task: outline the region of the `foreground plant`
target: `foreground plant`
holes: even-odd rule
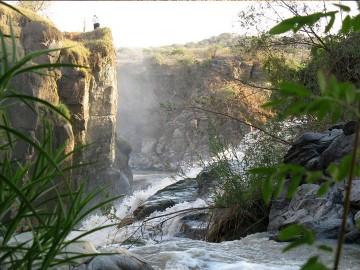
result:
[[[353,152],[344,157],[340,165],[332,165],[328,168],[329,176],[320,171],[311,172],[300,166],[285,164],[276,167],[252,169],[252,173],[262,176],[266,175],[266,179],[263,183],[263,198],[268,204],[273,197],[278,198],[283,190],[285,180],[291,175],[290,184],[286,192],[289,199],[293,196],[304,178],[307,183],[323,181],[318,192],[318,196],[324,195],[332,184],[341,182],[345,179],[345,191],[344,210],[335,257],[333,269],[337,270],[339,266],[344,239],[346,224],[350,207],[350,197],[353,178],[360,175],[360,167],[358,161],[359,156],[360,112],[360,90],[350,82],[339,82],[334,75],[326,79],[323,74],[319,72],[318,77],[318,83],[322,95],[314,95],[309,89],[297,84],[285,82],[281,82],[279,92],[281,98],[264,105],[270,107],[286,102],[289,97],[297,101],[292,103],[282,112],[282,118],[304,115],[314,115],[320,122],[327,117],[334,123],[338,121],[345,108],[353,113],[357,121]],[[284,20],[270,30],[270,34],[276,35],[290,31],[297,32],[305,26],[311,26],[317,23],[323,18],[329,19],[325,28],[325,33],[332,29],[337,11],[320,12],[305,16],[297,16]],[[301,245],[315,245],[316,236],[315,232],[300,225],[292,225],[281,231],[279,236],[280,240],[296,239],[284,249],[286,251]],[[339,34],[343,35],[360,30],[360,15],[352,17],[348,14],[342,21],[342,26]],[[329,269],[315,256],[308,260],[302,269]],[[347,6],[335,4],[343,12],[349,12],[351,8]],[[332,249],[328,247],[319,244],[318,249],[328,251]]]
[[[24,95],[11,90],[10,84],[14,77],[27,72],[35,72],[43,76],[47,76],[46,70],[61,67],[75,68],[80,66],[62,63],[44,64],[34,64],[34,58],[63,49],[52,49],[33,52],[17,60],[15,38],[12,26],[10,22],[10,36],[5,36],[0,29],[1,55],[0,82],[0,269],[48,269],[60,265],[75,263],[77,259],[86,256],[91,256],[95,254],[80,254],[67,251],[70,245],[77,242],[80,238],[104,227],[99,227],[71,239],[67,237],[74,230],[89,213],[114,200],[109,199],[89,208],[88,204],[103,190],[98,190],[89,195],[85,195],[86,180],[76,191],[68,177],[69,172],[81,165],[70,165],[66,162],[77,149],[68,153],[65,152],[65,146],[54,149],[52,141],[52,127],[49,121],[43,121],[41,141],[39,141],[13,128],[9,116],[9,109],[19,103],[23,103],[36,113],[35,102],[60,115],[64,119],[70,121],[68,116],[60,109],[50,103],[32,96]],[[35,158],[14,159],[14,149],[18,143],[25,143],[35,151]],[[25,234],[18,234],[22,230],[28,231],[26,239],[22,238]],[[10,51],[8,51],[7,38],[11,39]]]

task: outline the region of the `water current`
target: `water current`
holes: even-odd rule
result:
[[[154,219],[144,223],[137,221],[127,227],[116,226],[98,231],[87,236],[86,239],[91,241],[100,249],[109,246],[122,246],[128,248],[132,252],[148,262],[157,270],[293,270],[297,270],[312,256],[320,255],[322,261],[330,266],[334,257],[333,253],[320,252],[311,247],[302,247],[283,254],[282,250],[288,244],[271,241],[267,233],[257,233],[238,240],[219,243],[210,243],[202,241],[176,237],[179,231],[179,216],[170,219],[166,216],[159,218],[154,217],[192,207],[203,207],[208,205],[205,201],[199,199],[192,203],[182,202],[160,213],[156,212],[150,215],[149,219]],[[128,217],[143,202],[157,191],[179,180],[181,177],[171,177],[166,174],[155,174],[151,172],[142,173],[136,172],[134,176],[136,189],[133,194],[124,198],[110,213],[93,215],[83,223],[83,230],[89,230],[101,225],[117,224]],[[340,269],[360,270],[360,245],[345,245]],[[195,177],[202,168],[196,167],[186,172],[187,177]],[[327,244],[335,249],[336,241],[326,240],[323,244]]]

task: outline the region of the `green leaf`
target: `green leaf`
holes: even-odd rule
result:
[[[276,170],[275,168],[271,167],[257,167],[259,168],[254,168],[249,170],[250,173],[255,174],[272,175]]]
[[[281,118],[279,119],[285,120],[286,118],[287,117],[293,115],[301,115],[306,113],[307,104],[302,102],[296,102],[292,104],[291,104],[283,114],[279,116]]]
[[[332,178],[337,179],[337,177],[339,173],[339,169],[336,165],[332,164],[330,164],[327,169],[327,170]]]
[[[273,195],[275,199],[276,198],[279,198],[283,190],[284,182],[285,182],[285,178],[281,178],[278,182],[275,190]]]
[[[317,116],[319,120],[321,120],[325,118],[330,112],[329,108],[334,105],[328,99],[322,98],[318,98],[309,103],[306,110],[307,112]]]
[[[262,104],[261,107],[264,108],[270,108],[275,107],[281,105],[283,105],[286,100],[287,99],[279,99],[277,100],[272,101]]]
[[[312,94],[312,92],[308,89],[302,86],[298,85],[294,83],[288,82],[282,82],[280,85],[280,93],[283,95],[293,96],[307,98],[305,97],[310,97]]]
[[[345,93],[345,97],[347,102],[350,103],[354,102],[356,98],[356,88],[353,84],[349,83],[344,83],[340,85],[342,86],[341,88]]]
[[[333,248],[322,244],[320,245],[318,245],[318,249],[328,252],[332,252],[333,250]]]
[[[360,14],[356,15],[358,16],[353,17],[352,24],[354,32],[355,31],[359,31],[360,29]]]
[[[340,165],[339,163],[338,169],[336,175],[332,175],[334,179],[338,182],[342,181],[343,180],[348,176],[348,172],[350,171],[351,162],[352,158],[352,153],[348,154],[342,159]]]
[[[307,177],[306,178],[306,182],[309,183],[313,183],[317,182],[323,177],[323,173],[320,171],[316,171],[314,172],[308,173]]]
[[[318,83],[322,94],[325,95],[326,91],[326,81],[324,76],[322,72],[320,70],[317,74]]]
[[[301,270],[329,270],[325,265],[318,261],[318,256],[314,256],[314,257],[309,258],[307,262],[302,266]]]
[[[335,15],[332,15],[329,22],[325,28],[325,33],[329,32],[331,29],[334,23],[335,19]]]
[[[352,9],[348,6],[340,4],[333,4],[333,5],[338,7],[342,10],[348,12],[352,11],[350,10]]]
[[[331,109],[331,119],[332,123],[335,123],[339,121],[343,113],[343,107],[341,106],[334,106],[330,107]],[[323,119],[322,117],[321,119]]]
[[[296,175],[292,177],[290,181],[290,184],[288,188],[287,194],[287,198],[291,198],[293,196],[301,182],[302,178],[302,175]]]
[[[294,23],[288,20],[285,20],[281,22],[280,23],[269,30],[269,34],[274,35],[276,35],[284,33],[289,31],[293,29],[294,27]]]
[[[344,34],[350,33],[348,32],[350,31],[352,24],[351,18],[348,14],[343,21],[341,30],[339,31]]]
[[[264,201],[267,204],[269,204],[271,200],[273,191],[273,185],[272,187],[271,177],[270,179],[269,177],[265,179],[263,188],[262,193]]]
[[[308,244],[307,243],[307,242],[304,238],[300,238],[295,240],[283,249],[283,252],[286,252],[290,250],[300,246]]]
[[[320,187],[317,192],[317,196],[320,197],[326,194],[330,186],[330,182],[325,182],[321,184]]]
[[[303,235],[305,229],[303,225],[291,225],[287,227],[280,231],[279,235],[279,239],[280,241],[284,241],[292,239]]]

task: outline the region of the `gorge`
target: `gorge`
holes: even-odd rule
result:
[[[342,122],[317,132],[302,133],[307,120],[299,121],[295,118],[268,129],[266,121],[274,115],[260,106],[272,95],[272,85],[264,68],[262,55],[247,55],[235,45],[240,38],[227,33],[196,43],[147,49],[114,48],[110,28],[99,28],[89,32],[62,33],[49,22],[34,14],[22,15],[12,10],[0,6],[0,26],[5,35],[2,50],[7,46],[11,52],[13,34],[16,41],[15,53],[18,59],[38,50],[57,49],[35,57],[29,65],[66,63],[79,65],[46,69],[48,77],[41,73],[24,73],[14,77],[9,86],[14,92],[44,100],[70,116],[68,121],[40,103],[24,103],[12,98],[8,111],[10,122],[14,128],[37,142],[45,138],[42,121],[47,118],[53,134],[52,148],[57,149],[63,145],[65,155],[80,147],[80,150],[67,157],[62,166],[72,168],[65,173],[75,191],[81,190],[83,181],[88,178],[84,193],[91,194],[102,187],[106,190],[91,203],[104,202],[107,198],[126,194],[120,199],[104,206],[95,213],[87,214],[69,234],[68,239],[81,239],[80,250],[87,253],[110,252],[111,256],[95,256],[66,267],[76,269],[128,269],[161,269],[222,270],[246,269],[287,270],[300,268],[310,256],[319,256],[329,268],[332,263],[342,215],[346,180],[331,185],[324,198],[315,196],[323,182],[306,183],[301,181],[292,198],[286,197],[285,191],[292,179],[289,174],[282,196],[265,205],[258,192],[251,197],[242,197],[244,192],[226,197],[228,191],[234,191],[233,187],[248,188],[246,166],[268,159],[270,164],[284,163],[303,166],[310,171],[321,171],[327,177],[330,164],[339,164],[345,155],[352,151],[357,121]],[[359,203],[359,179],[355,178],[351,196],[346,238],[344,253],[340,269],[358,269],[360,265],[358,257],[360,234],[357,224],[360,218]],[[306,246],[288,253],[280,252],[288,244],[276,241],[279,230],[293,224],[306,226],[318,234],[317,245],[329,245],[333,251],[328,253]],[[16,162],[36,160],[39,150],[24,142],[19,142],[10,153]],[[35,244],[36,237],[31,235],[31,228],[18,223],[13,243]],[[14,204],[0,219],[6,225],[21,207]],[[1,227],[0,247],[10,239]],[[233,197],[244,204],[232,208]],[[295,56],[296,47],[286,52],[288,57]],[[273,144],[280,135],[284,137],[281,145]],[[77,169],[70,166],[83,163],[88,165]],[[248,218],[250,226],[237,221]],[[275,132],[276,136],[269,136],[268,132]],[[50,152],[57,158],[57,152]]]

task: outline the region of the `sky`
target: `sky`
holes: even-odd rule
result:
[[[83,31],[85,21],[86,31],[91,31],[93,27],[92,19],[95,14],[99,19],[100,27],[108,27],[111,29],[114,41],[115,47],[138,47],[142,48],[178,44],[184,44],[188,42],[196,42],[223,33],[229,33],[240,34],[245,30],[241,28],[238,15],[240,11],[244,11],[256,1],[51,1],[50,7],[45,11],[45,15],[49,17],[61,31],[74,32]],[[269,28],[276,24],[270,20],[264,22],[264,26]],[[269,17],[276,15],[271,9],[266,16]],[[355,6],[355,1],[342,1],[346,4],[352,3]],[[307,1],[308,5],[315,2]],[[336,4],[340,1],[334,1]]]
[[[54,1],[46,13],[61,31],[83,31],[84,19],[86,23],[86,30],[89,31],[93,29],[92,20],[95,13],[99,19],[100,27],[110,27],[112,31],[114,42],[116,47],[143,47],[158,46],[176,44],[183,44],[187,42],[195,42],[216,35],[227,32],[232,33],[236,32],[236,24],[238,12],[251,3],[244,1],[233,1],[225,2],[213,1],[209,2],[201,1],[199,2],[187,1],[80,1]]]

